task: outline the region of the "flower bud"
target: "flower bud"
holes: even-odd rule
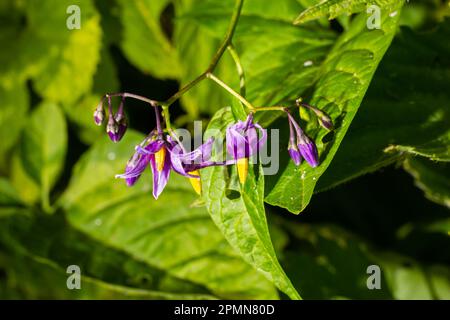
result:
[[[94,120],[95,124],[99,126],[103,124],[105,117],[105,113],[103,107],[103,101],[101,101],[97,107],[94,112]]]
[[[122,138],[125,132],[125,130],[117,123],[112,115],[110,115],[109,118],[106,128],[106,131],[113,142],[119,142]]]
[[[333,130],[333,124],[330,117],[328,115],[324,114],[323,116],[318,118],[319,124],[324,128],[328,130]]]
[[[289,154],[291,158],[296,166],[300,165],[302,158],[302,157],[297,146],[294,144],[289,144],[288,149]]]
[[[308,137],[305,134],[301,134],[298,139],[299,143],[298,148],[302,157],[309,163],[311,167],[317,167],[319,163],[318,157],[318,153],[317,148],[314,142]]]

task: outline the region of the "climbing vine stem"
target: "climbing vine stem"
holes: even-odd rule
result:
[[[241,13],[244,0],[236,0],[235,6],[232,14],[229,26],[224,39],[221,44],[219,48],[213,57],[208,68],[201,74],[193,80],[184,86],[167,100],[159,103],[162,107],[167,129],[170,130],[171,128],[169,107],[179,99],[187,92],[203,80],[216,69],[216,67],[224,53],[231,44],[234,33]]]

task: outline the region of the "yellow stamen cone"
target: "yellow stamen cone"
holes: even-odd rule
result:
[[[199,178],[189,178],[189,180],[193,188],[198,195],[201,195],[201,191],[202,189],[200,175],[198,170],[194,170],[196,171],[189,172],[189,174],[197,176],[199,176]]]
[[[155,160],[157,168],[157,171],[160,172],[163,170],[165,161],[166,154],[166,150],[163,146],[159,151],[155,153]]]
[[[249,163],[248,158],[242,158],[237,160],[237,165],[239,180],[242,183],[240,184],[244,184],[246,180],[248,173],[248,167]]]

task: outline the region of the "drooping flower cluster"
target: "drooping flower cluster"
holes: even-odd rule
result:
[[[135,151],[127,163],[123,174],[116,175],[117,178],[124,179],[128,186],[133,186],[149,166],[153,176],[153,195],[157,200],[167,184],[172,171],[188,178],[197,194],[201,194],[201,184],[199,170],[211,166],[221,166],[236,164],[240,182],[244,185],[248,172],[249,158],[258,153],[267,140],[267,130],[254,122],[253,113],[249,113],[245,121],[239,121],[228,126],[226,130],[226,148],[231,160],[220,162],[211,160],[211,156],[214,138],[209,139],[193,151],[188,152],[178,138],[175,132],[171,130],[163,130],[160,108],[156,102],[151,100],[140,97],[141,100],[145,99],[154,108],[156,119],[156,128],[136,147]],[[288,117],[290,132],[288,151],[290,156],[296,165],[300,165],[302,158],[312,167],[316,167],[319,163],[317,147],[313,141],[308,137],[286,107],[284,110]],[[108,100],[108,117],[106,128],[108,135],[113,142],[117,142],[121,140],[127,129],[127,121],[124,111],[124,104],[126,96],[137,96],[129,94],[115,94],[123,98],[115,114],[113,111],[111,95],[106,95],[95,109],[94,120],[97,125],[102,125],[105,121],[105,110],[103,106],[104,102]],[[305,104],[300,104],[313,111],[316,115],[320,125],[330,130],[332,126],[331,119],[321,110]]]
[[[288,109],[284,109],[288,117],[290,131],[290,135],[288,149],[289,154],[296,166],[300,165],[302,158],[313,168],[319,166],[319,157],[317,147],[313,140],[309,138],[291,114]],[[333,125],[331,119],[326,113],[321,110],[304,103],[297,101],[297,105],[305,107],[313,111],[317,118],[320,125],[328,130],[333,130]]]
[[[165,187],[169,179],[171,170],[190,179],[195,191],[200,194],[201,191],[200,178],[198,170],[214,163],[208,161],[211,154],[211,149],[214,141],[212,138],[198,148],[191,152],[186,152],[181,144],[175,141],[171,135],[159,132],[155,130],[136,147],[135,152],[127,164],[124,173],[115,177],[125,179],[128,186],[133,186],[147,167],[150,166],[153,176],[153,196],[157,199]]]
[[[103,105],[106,99],[108,100],[108,119],[107,123],[106,130],[110,138],[114,142],[119,142],[122,138],[126,131],[128,126],[124,111],[124,104],[125,98],[123,96],[119,107],[117,113],[114,114],[112,106],[111,96],[107,95],[101,101],[97,107],[94,113],[94,121],[98,126],[102,125],[105,119],[105,113]]]
[[[116,178],[123,178],[128,186],[133,186],[143,173],[146,168],[150,166],[153,177],[153,196],[157,199],[165,188],[169,179],[171,170],[190,179],[193,189],[199,194],[201,193],[201,186],[199,170],[207,166],[224,165],[227,163],[215,162],[210,161],[212,148],[214,141],[213,137],[193,151],[187,152],[179,140],[174,132],[164,132],[162,128],[160,111],[158,105],[153,105],[156,117],[156,128],[135,148],[135,152],[126,164],[125,172],[116,176]],[[109,117],[106,129],[110,139],[114,142],[118,142],[123,136],[126,130],[126,119],[123,109],[124,98],[122,100],[117,113],[113,115],[111,104],[111,97],[107,95]],[[97,125],[101,125],[104,121],[104,111],[101,103],[94,112],[94,120]]]

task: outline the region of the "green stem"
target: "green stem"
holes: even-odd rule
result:
[[[283,112],[288,108],[281,106],[271,106],[269,107],[259,107],[255,108],[254,112],[263,111],[283,111]]]
[[[254,107],[251,103],[238,93],[221,80],[211,73],[207,73],[207,77],[215,82],[243,103],[250,111],[254,112],[257,108]]]
[[[149,99],[145,97],[138,95],[125,92],[126,93],[115,93],[107,94],[106,93],[105,98],[111,97],[115,97],[119,96],[125,98],[130,98],[142,101],[147,103],[154,107],[158,106],[158,102],[154,100]]]
[[[230,45],[241,13],[244,0],[236,0],[236,2],[230,22],[225,38],[221,44],[221,45],[213,57],[209,66],[206,71],[190,82],[184,86],[167,100],[161,103],[166,124],[167,128],[170,129],[170,118],[169,107],[185,94],[188,91],[198,84],[200,82],[206,78],[209,73],[213,72],[228,46]]]
[[[225,38],[222,43],[212,60],[208,69],[208,72],[213,72],[217,64],[227,48],[231,43],[242,9],[243,4],[245,0],[236,0],[235,6],[233,12],[227,32]]]
[[[205,72],[184,86],[177,92],[166,101],[162,103],[164,110],[164,106],[170,107],[173,103],[177,101],[181,96],[201,81],[206,78],[206,75],[208,71],[205,71]]]
[[[240,94],[245,97],[246,95],[246,83],[244,70],[240,60],[240,58],[237,52],[232,43],[230,43],[228,47],[227,47],[230,54],[235,63],[240,80]]]

